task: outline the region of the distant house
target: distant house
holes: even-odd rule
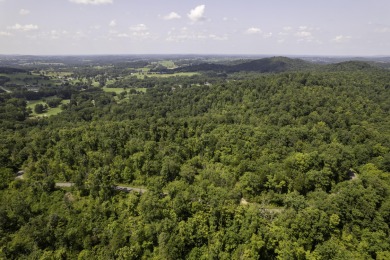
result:
[[[38,92],[39,90],[39,88],[37,87],[33,87],[29,86],[28,88],[27,86],[27,91],[34,92]]]

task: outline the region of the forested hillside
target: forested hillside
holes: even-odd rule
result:
[[[67,87],[69,102],[58,115],[45,118],[30,117],[24,97],[16,97],[9,93],[0,93],[0,258],[13,259],[390,259],[390,72],[357,62],[331,65],[325,68],[275,74],[230,75],[223,78],[202,76],[203,84],[193,83],[200,78],[144,79],[149,84],[144,92],[133,91],[121,99],[99,87],[91,87],[82,89]],[[118,191],[111,187],[120,184],[148,189],[143,193]],[[58,182],[76,183],[70,188],[55,187]],[[24,170],[23,180],[14,178],[18,170]]]
[[[273,73],[278,73],[288,71],[306,70],[313,69],[319,67],[318,64],[315,64],[298,59],[294,59],[283,57],[273,57],[271,58],[265,58],[246,61],[242,61],[230,62],[234,64],[203,63],[185,66],[182,66],[173,70],[164,68],[155,70],[165,73],[180,72],[190,72],[209,71],[230,73],[241,72],[250,72]]]

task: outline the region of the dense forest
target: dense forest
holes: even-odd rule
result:
[[[151,78],[127,78],[114,82],[124,90],[123,96],[101,89],[113,75],[105,73],[106,80],[100,84],[66,82],[57,86],[43,86],[34,94],[24,90],[0,93],[0,258],[11,259],[390,259],[390,71],[361,62],[351,62],[309,67],[307,62],[292,60],[282,66],[286,59],[278,58],[273,60],[254,61],[233,65],[217,65],[219,70],[186,77]],[[69,100],[60,113],[49,117],[33,117],[27,105],[30,94],[45,98],[54,96]],[[99,72],[85,66],[74,73],[81,77],[90,70],[89,77],[100,77]],[[261,64],[261,70],[220,70],[224,66],[242,68]],[[131,192],[115,189],[115,185],[143,188],[145,192]],[[117,78],[123,76],[125,64],[121,63],[118,68],[110,65]],[[59,187],[56,183],[75,183],[70,187]],[[15,178],[17,172],[22,170],[24,178]],[[133,89],[143,87],[146,91],[131,91],[130,85]]]

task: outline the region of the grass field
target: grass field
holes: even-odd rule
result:
[[[150,74],[145,76],[152,77],[166,78],[171,77],[188,77],[196,75],[199,75],[199,73],[195,72],[178,72],[180,73],[168,74]]]
[[[28,101],[27,107],[30,108],[33,112],[31,115],[33,117],[49,117],[61,113],[62,111],[60,107],[61,105],[55,108],[51,108],[49,107],[47,111],[44,113],[40,114],[36,114],[34,111],[34,108],[36,104],[41,104],[45,105],[46,103],[42,100],[38,100],[34,101]],[[64,100],[60,103],[62,104],[66,104],[70,103],[70,100]]]
[[[126,89],[120,88],[108,88],[104,87],[103,90],[103,91],[108,92],[113,92],[117,94],[119,94],[125,91],[128,91],[128,89],[124,90]]]
[[[163,66],[164,66],[169,69],[175,68],[177,67],[173,61],[169,60],[166,60],[158,62],[160,64]]]
[[[119,94],[123,92],[124,91],[125,91],[129,92],[131,88],[126,89],[120,88],[108,88],[104,87],[103,90],[103,91],[108,92],[116,92],[114,93]],[[144,93],[146,92],[146,88],[136,88],[135,87],[136,91],[140,92],[144,92]]]
[[[92,83],[92,86],[97,87],[101,86],[100,85],[100,83],[94,80]]]
[[[147,88],[134,88],[139,92],[147,93],[146,92]]]

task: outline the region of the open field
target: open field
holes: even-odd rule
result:
[[[164,66],[169,69],[172,69],[177,67],[175,63],[171,60],[164,60],[157,63],[162,64],[160,65]]]
[[[36,100],[34,101],[28,101],[27,107],[29,108],[33,111],[31,115],[33,117],[49,117],[61,113],[62,111],[60,107],[61,105],[55,108],[51,108],[49,107],[45,113],[39,114],[35,113],[34,110],[35,105],[40,104],[46,105],[46,102],[42,100]],[[70,100],[64,100],[60,103],[62,104],[66,104],[70,103]]]
[[[135,87],[136,91],[145,93],[147,89],[148,88],[136,88]]]
[[[70,72],[66,72],[50,71],[45,71],[45,75],[51,77],[61,77],[70,76],[74,73]]]
[[[199,75],[199,73],[197,72],[177,72],[179,73],[169,74],[149,74],[145,76],[152,77],[164,78],[173,77],[190,77],[195,75]]]
[[[116,88],[108,88],[104,87],[102,90],[106,92],[113,92],[117,94],[119,94],[125,91],[127,91],[130,89]]]
[[[146,92],[146,88],[129,88],[125,89],[121,88],[109,88],[105,87],[104,86],[103,91],[108,92],[116,92],[114,93],[119,94],[125,91],[129,92],[132,89],[134,89],[139,92],[144,92],[144,93]]]
[[[179,73],[169,74],[160,74],[156,73],[144,74],[146,73],[140,74],[134,74],[131,76],[135,76],[139,79],[143,79],[146,77],[166,78],[173,77],[188,77],[196,75],[200,75],[199,74],[198,72],[177,72]]]

